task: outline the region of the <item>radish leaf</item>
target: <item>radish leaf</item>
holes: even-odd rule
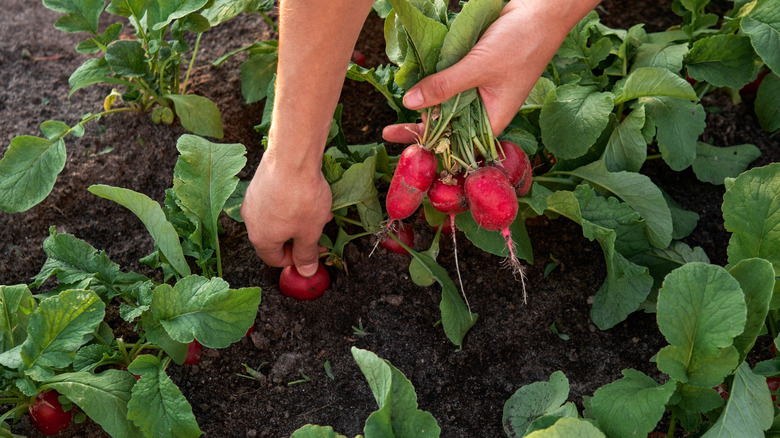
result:
[[[569,393],[569,381],[561,371],[556,371],[549,377],[549,382],[543,381],[532,383],[524,386],[517,390],[504,404],[502,421],[506,435],[512,437],[521,437],[526,435],[530,426],[535,420],[544,416],[577,417],[577,410],[573,403],[566,403]]]
[[[754,374],[747,363],[743,362],[735,373],[728,401],[725,408],[716,422],[701,438],[732,438],[748,436],[764,436],[764,431],[772,426],[774,415],[774,409],[769,390],[765,378]]]

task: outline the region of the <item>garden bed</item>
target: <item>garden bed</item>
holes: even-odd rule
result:
[[[249,243],[243,226],[224,216],[222,243],[223,277],[233,288],[261,286],[263,293],[255,333],[224,350],[207,350],[201,363],[192,367],[171,366],[169,373],[189,402],[205,436],[285,437],[306,423],[327,424],[346,436],[358,435],[376,403],[349,350],[354,346],[372,351],[402,371],[416,387],[420,408],[433,413],[446,437],[502,437],[502,406],[515,390],[561,369],[571,384],[569,399],[582,408],[582,397],[619,378],[624,368],[636,369],[664,381],[651,358],[666,343],[652,314],[637,312],[611,330],[599,331],[589,318],[590,302],[606,276],[602,248],[584,237],[580,226],[565,219],[537,219],[527,224],[536,263],[527,268],[528,302],[524,305],[520,286],[498,257],[487,254],[460,238],[458,245],[461,272],[472,310],[480,315],[460,350],[447,340],[439,324],[440,286],[418,287],[408,278],[409,257],[379,249],[371,254],[375,241],[366,237],[348,244],[345,255],[350,274],[330,267],[333,283],[323,298],[306,303],[283,297],[276,284],[281,269],[264,266]],[[51,195],[26,213],[0,214],[0,284],[28,283],[47,259],[41,247],[52,225],[103,250],[125,270],[160,276],[137,260],[151,252],[154,244],[139,220],[124,208],[88,193],[88,185],[105,184],[136,190],[162,202],[177,160],[176,141],[185,132],[178,123],[168,127],[136,114],[117,114],[88,125],[85,137],[68,140],[68,161]],[[58,16],[37,2],[7,0],[0,25],[0,139],[3,153],[15,135],[37,135],[39,123],[54,118],[73,124],[82,114],[99,110],[109,87],[89,87],[68,98],[68,76],[84,59],[72,50],[79,39],[52,28]],[[240,178],[249,180],[262,155],[261,136],[252,128],[261,122],[262,102],[246,106],[241,95],[238,56],[215,68],[209,63],[230,50],[274,35],[260,16],[241,16],[205,33],[192,89],[216,102],[222,113],[226,142],[246,145],[248,163]],[[691,170],[673,172],[657,159],[642,170],[686,209],[700,214],[698,227],[684,242],[704,249],[713,264],[725,265],[728,238],[720,211],[724,187],[699,182]],[[748,101],[735,106],[727,95],[715,93],[704,97],[708,126],[701,140],[725,146],[752,143],[763,153],[752,167],[780,161],[777,140],[761,130]],[[395,121],[395,114],[368,83],[347,82],[342,95],[345,133],[349,144],[381,142],[381,128]],[[664,2],[625,10],[621,1],[606,1],[598,8],[605,25],[624,28],[645,20],[651,31],[679,22]],[[366,55],[368,66],[386,63],[381,19],[371,14],[356,47]],[[62,436],[98,437],[107,435],[90,420],[63,431]],[[427,249],[434,234],[418,219],[416,249]],[[439,264],[454,273],[451,241],[443,239]],[[16,434],[39,436],[26,418],[12,428]],[[243,364],[260,370],[262,377],[247,380]],[[547,276],[544,269],[554,256],[560,265]],[[391,154],[400,153],[401,145],[387,145]],[[305,374],[311,381],[293,384]],[[322,365],[331,364],[332,379]]]

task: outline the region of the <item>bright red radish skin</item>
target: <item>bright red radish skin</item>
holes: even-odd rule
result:
[[[470,174],[465,181],[464,187],[470,210],[476,222],[481,228],[492,231],[498,231],[508,227],[514,220],[518,211],[518,204],[515,192],[505,174],[496,167],[488,166],[478,169]]]
[[[48,436],[55,435],[69,426],[73,418],[73,410],[64,411],[58,399],[60,395],[56,390],[51,390],[46,392],[42,392],[37,395],[34,402],[27,408],[32,421],[36,428],[43,434]]]
[[[505,173],[511,185],[515,188],[517,196],[524,196],[530,189],[532,181],[532,168],[530,160],[524,150],[515,143],[503,140],[499,142],[503,153],[499,152],[499,160],[493,164]]]
[[[203,348],[201,344],[197,340],[193,340],[188,346],[188,350],[186,359],[181,365],[196,365],[201,361]]]
[[[358,50],[354,50],[351,59],[354,63],[361,67],[366,67],[366,59],[364,55]]]
[[[413,227],[402,222],[399,222],[395,228],[396,229],[390,232],[397,237],[406,245],[412,249],[414,245],[414,232]],[[394,239],[389,235],[380,241],[380,246],[392,252],[400,254],[409,254],[409,252]]]
[[[447,214],[458,214],[467,211],[469,207],[466,199],[464,187],[465,177],[462,172],[450,177],[454,184],[448,184],[440,177],[435,179],[428,190],[428,198],[433,208],[442,213]]]
[[[388,192],[386,200],[386,208],[390,217],[391,221],[402,220],[412,215],[420,205],[437,174],[437,161],[434,153],[416,144],[406,147],[400,156]]]
[[[279,283],[280,289],[283,295],[300,300],[312,300],[321,297],[330,285],[330,277],[323,263],[319,263],[318,268],[314,275],[310,277],[305,277],[299,274],[296,268],[291,265],[284,268],[281,273]]]
[[[511,235],[510,226],[514,221],[518,212],[518,201],[514,190],[504,172],[493,166],[488,166],[477,169],[466,178],[464,186],[471,213],[475,221],[481,228],[491,231],[500,231],[509,251],[507,262],[514,274],[519,274],[523,287],[523,300],[526,302],[525,277],[523,268],[515,254],[514,242]]]

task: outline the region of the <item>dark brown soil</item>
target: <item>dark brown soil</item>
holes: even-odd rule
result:
[[[322,300],[300,302],[281,296],[276,283],[280,270],[265,266],[256,256],[241,225],[223,217],[226,233],[222,240],[224,278],[234,287],[262,286],[263,298],[254,335],[224,350],[207,350],[200,366],[170,368],[169,373],[190,402],[202,430],[210,437],[285,437],[306,423],[327,424],[348,437],[361,433],[365,420],[377,405],[349,351],[352,346],[368,349],[395,364],[416,386],[420,407],[431,412],[441,425],[443,437],[503,437],[501,420],[503,403],[522,385],[548,378],[555,370],[562,370],[571,382],[570,399],[581,407],[582,397],[620,377],[620,370],[634,367],[662,380],[650,359],[665,343],[651,314],[637,313],[613,329],[601,332],[590,323],[588,302],[603,282],[605,270],[601,247],[583,237],[580,227],[566,220],[536,221],[529,226],[536,264],[528,267],[529,300],[523,305],[518,283],[500,265],[501,260],[459,240],[460,266],[472,309],[481,315],[460,351],[447,341],[439,324],[440,288],[415,286],[408,276],[408,257],[379,250],[369,257],[373,241],[365,238],[347,246],[350,275],[331,269],[333,284]],[[67,140],[68,160],[52,194],[41,204],[22,214],[0,214],[0,284],[28,283],[45,261],[41,246],[50,226],[73,234],[105,252],[125,269],[158,276],[137,261],[153,250],[152,239],[132,213],[88,193],[87,186],[98,183],[130,188],[160,201],[172,183],[176,139],[185,131],[179,126],[156,125],[146,116],[122,113],[91,124],[83,138]],[[98,111],[109,87],[89,87],[68,98],[68,75],[86,59],[73,50],[80,36],[63,34],[51,27],[58,16],[35,1],[5,0],[0,29],[0,153],[16,135],[39,135],[39,124],[53,118],[73,125],[84,113]],[[242,16],[204,34],[193,90],[214,100],[222,110],[226,142],[238,142],[247,146],[249,162],[241,178],[250,178],[262,155],[261,137],[252,128],[261,121],[262,104],[245,105],[240,94],[239,56],[216,68],[209,63],[227,51],[274,35],[259,16]],[[729,237],[723,228],[720,206],[724,188],[698,182],[690,170],[674,174],[659,162],[644,170],[684,207],[702,215],[698,228],[685,242],[704,248],[714,263],[725,264],[725,249]],[[779,160],[777,141],[760,130],[748,103],[734,106],[727,96],[707,96],[704,106],[720,108],[709,114],[704,139],[726,146],[753,142],[764,152],[757,165]],[[395,121],[395,114],[367,83],[346,82],[342,97],[345,127],[350,143],[381,142],[381,127]],[[645,21],[649,30],[660,30],[679,22],[668,10],[669,2],[635,2],[605,1],[599,8],[606,25],[625,28]],[[381,20],[372,14],[357,45],[372,66],[385,62]],[[69,428],[62,436],[105,437],[100,427],[89,421]],[[451,272],[455,272],[450,242],[444,240],[439,262]],[[427,248],[433,235],[417,221],[417,249]],[[15,433],[40,437],[25,418],[13,427]],[[243,364],[262,370],[260,380],[242,379]],[[551,255],[562,264],[545,279],[542,274]],[[302,372],[312,381],[289,386]],[[563,340],[550,329],[552,324],[571,339]],[[334,379],[328,378],[322,364],[331,363]],[[362,324],[368,335],[357,335],[352,328]]]

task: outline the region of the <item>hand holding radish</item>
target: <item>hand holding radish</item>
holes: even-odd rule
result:
[[[477,87],[484,102],[493,132],[497,135],[503,131],[518,111],[571,28],[599,3],[594,0],[581,1],[577,0],[511,0],[503,9],[499,18],[488,28],[472,50],[460,61],[447,69],[426,77],[405,93],[404,104],[410,109],[422,109],[437,105],[465,90]],[[400,143],[411,143],[409,125],[401,124],[386,127],[383,136],[388,141]]]
[[[318,169],[308,174],[291,170],[283,163],[278,163],[273,155],[269,154],[263,158],[256,174],[248,187],[241,211],[247,230],[249,238],[261,259],[270,266],[282,267],[294,264],[302,276],[310,277],[317,271],[320,248],[318,241],[324,226],[331,218],[331,189]],[[285,244],[292,239],[292,245]]]

